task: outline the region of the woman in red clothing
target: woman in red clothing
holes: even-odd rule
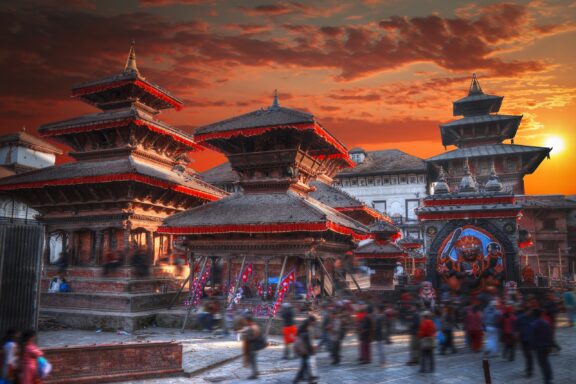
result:
[[[42,382],[38,374],[38,368],[37,359],[41,356],[43,356],[43,352],[35,345],[36,337],[36,332],[31,330],[24,333],[22,337],[20,367],[20,384],[38,384]]]
[[[508,307],[505,311],[503,316],[501,320],[502,332],[502,341],[504,345],[503,356],[504,359],[508,359],[510,361],[514,361],[515,355],[515,345],[516,341],[515,328],[516,318],[513,312],[512,307]]]
[[[482,318],[482,313],[477,306],[473,306],[467,313],[465,319],[465,331],[469,333],[471,347],[474,352],[479,352],[482,348],[483,335]]]
[[[421,352],[421,358],[420,356],[421,365],[420,372],[424,373],[426,372],[434,372],[434,347],[436,335],[436,328],[430,312],[427,311],[423,313],[424,320],[420,324],[418,332],[418,336],[420,340]],[[426,370],[426,361],[429,361],[430,368],[429,371]]]

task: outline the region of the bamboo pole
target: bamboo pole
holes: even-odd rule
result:
[[[279,287],[284,274],[285,269],[288,257],[289,256],[285,256],[281,269],[281,270],[273,297],[274,302],[273,305],[277,299],[277,296],[279,291]],[[270,314],[266,324],[265,327],[264,336],[267,337],[269,332],[270,328],[273,318],[273,314]],[[296,277],[294,280],[296,281]],[[295,287],[295,282],[294,285]]]
[[[231,296],[229,294],[227,297],[226,306],[229,307],[231,306],[235,297],[237,293],[238,285],[242,275],[247,255],[244,255],[239,272],[239,273],[234,285],[234,289]],[[230,268],[232,268],[232,263],[231,261]]]
[[[195,294],[201,278],[204,273],[207,261],[208,261],[208,256],[204,256],[203,258],[201,270],[200,270],[197,279],[196,277],[196,282],[194,285],[193,294]],[[181,331],[182,334],[184,331],[189,318],[190,313],[192,309],[193,305],[191,303],[188,308],[185,317]],[[194,297],[192,297],[191,300],[194,300]]]

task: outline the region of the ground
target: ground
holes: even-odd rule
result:
[[[127,382],[124,384],[165,384],[194,383],[198,384],[217,383],[291,383],[298,368],[299,360],[281,360],[282,351],[280,346],[271,346],[259,354],[260,379],[255,381],[246,380],[250,373],[248,369],[242,366],[242,360],[238,358],[240,351],[240,344],[232,338],[214,339],[204,333],[188,332],[182,334],[177,330],[152,328],[140,331],[133,335],[119,335],[111,333],[98,333],[82,331],[71,331],[45,332],[40,335],[41,345],[63,345],[73,339],[75,344],[84,344],[142,340],[177,340],[182,342],[184,347],[184,366],[187,376],[152,380]],[[356,363],[357,355],[357,346],[353,336],[348,336],[343,352],[344,357],[341,365],[337,367],[331,366],[327,353],[319,352],[318,360],[320,383],[356,383],[360,379],[366,383],[443,383],[473,384],[484,383],[482,356],[468,351],[463,345],[462,335],[458,333],[457,342],[459,349],[457,354],[442,356],[435,354],[436,370],[435,374],[420,374],[418,368],[404,365],[408,358],[408,337],[401,335],[394,337],[394,344],[386,346],[387,367],[381,368],[375,363],[360,366]],[[550,356],[556,384],[575,382],[573,370],[576,365],[576,328],[561,327],[558,331],[558,340],[562,348],[562,352]],[[539,368],[535,365],[535,374],[532,379],[523,378],[524,361],[520,350],[517,350],[515,362],[506,362],[499,358],[490,358],[490,365],[493,384],[543,383]]]

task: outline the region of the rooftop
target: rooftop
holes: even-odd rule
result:
[[[0,136],[0,147],[13,146],[21,146],[33,149],[42,152],[54,154],[58,155],[63,153],[61,149],[53,145],[22,130],[18,132]]]
[[[418,157],[406,153],[397,149],[389,149],[387,150],[371,151],[367,152],[367,156],[362,163],[358,164],[353,168],[347,168],[342,170],[336,177],[368,175],[387,174],[406,172],[424,173],[428,170],[425,161]]]
[[[514,155],[519,155],[531,153],[540,153],[543,157],[548,155],[552,148],[533,146],[529,146],[513,144],[489,144],[485,145],[480,145],[473,147],[458,148],[426,159],[426,162],[434,162],[451,160],[456,159],[497,156]]]

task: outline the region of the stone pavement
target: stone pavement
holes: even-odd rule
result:
[[[405,383],[474,384],[484,383],[482,364],[482,355],[469,352],[463,345],[462,334],[458,333],[456,341],[459,348],[458,354],[442,356],[435,354],[436,370],[435,374],[420,374],[417,367],[409,367],[404,364],[408,359],[407,336],[398,336],[394,338],[394,344],[386,346],[387,364],[384,369],[375,364],[359,366],[356,362],[358,347],[350,335],[343,351],[344,358],[341,365],[337,367],[331,366],[326,352],[319,353],[318,359],[320,383],[348,383],[355,384],[360,380],[365,383],[388,383],[401,384]],[[281,361],[281,347],[271,347],[259,354],[260,379],[255,381],[245,380],[250,373],[248,369],[243,367],[240,358],[188,378],[181,377],[129,382],[129,384],[175,384],[186,383],[191,384],[226,383],[291,383],[300,364],[297,360]],[[559,354],[555,354],[551,358],[556,384],[576,382],[576,328],[559,328],[558,333],[558,340],[563,349]],[[493,384],[542,383],[540,371],[536,363],[534,377],[530,379],[523,378],[523,358],[520,350],[516,350],[516,362],[506,362],[499,358],[490,358]]]

